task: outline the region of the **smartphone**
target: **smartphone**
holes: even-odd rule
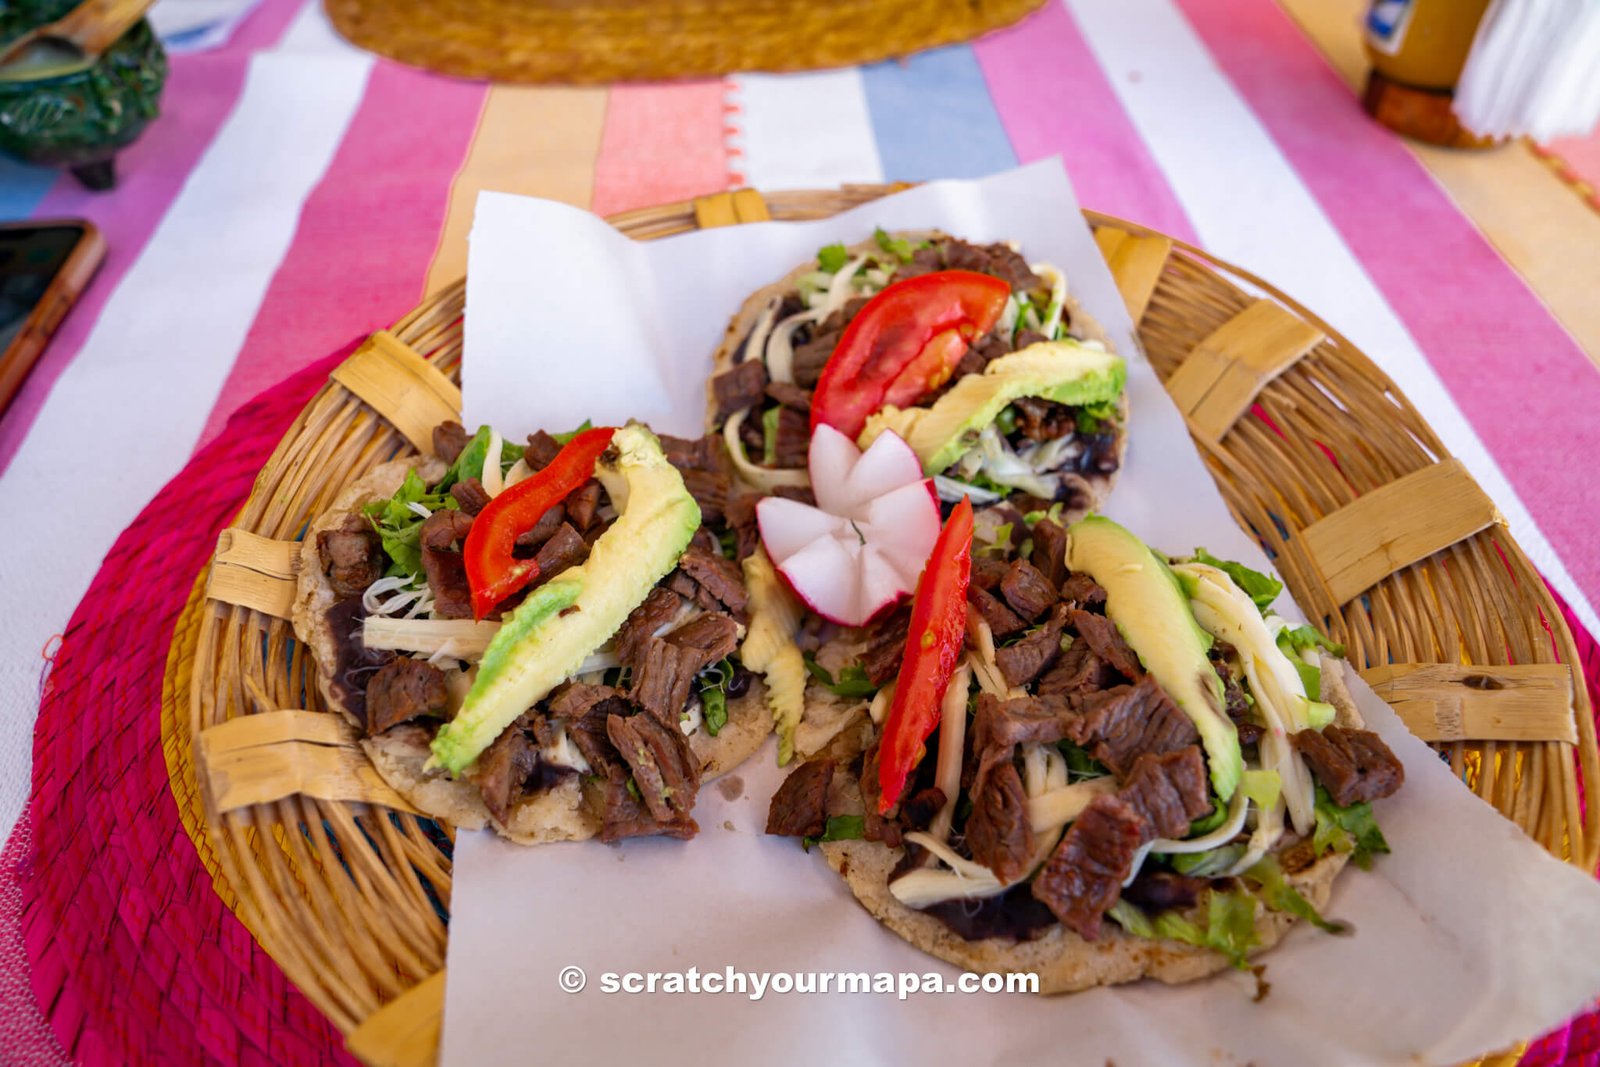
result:
[[[49,220],[0,224],[0,414],[7,408],[63,318],[92,278],[104,257],[104,242],[98,230],[86,220]]]

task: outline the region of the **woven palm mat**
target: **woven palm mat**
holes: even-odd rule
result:
[[[171,481],[118,539],[71,619],[47,682],[36,727],[31,815],[35,848],[29,854],[26,833],[15,834],[0,856],[0,916],[14,912],[14,890],[20,888],[22,945],[14,944],[15,925],[0,920],[0,966],[25,957],[35,996],[63,1049],[79,1064],[170,1063],[275,1064],[352,1063],[337,1032],[293,987],[222,902],[180,821],[161,744],[161,686],[172,630],[222,529],[241,506],[272,449],[333,367],[356,347],[354,343],[259,396],[232,416],[224,433]],[[1534,1044],[1522,1062],[1527,1067],[1600,1062],[1600,1015],[1588,1015]],[[1600,706],[1600,648],[1568,612],[1596,708]],[[0,1046],[0,1062],[11,1062],[21,1049]]]

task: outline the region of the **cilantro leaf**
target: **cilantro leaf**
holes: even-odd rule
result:
[[[848,665],[840,670],[837,680],[826,669],[816,662],[815,656],[807,652],[803,658],[808,671],[818,682],[835,695],[849,699],[867,698],[875,695],[879,688],[868,679],[864,670],[859,664]]]
[[[820,249],[817,255],[817,261],[821,270],[828,273],[836,273],[845,266],[849,259],[848,251],[842,243],[834,243]]]
[[[875,240],[881,250],[894,256],[902,262],[910,262],[913,257],[913,247],[910,241],[903,238],[896,238],[880,228],[876,228],[874,235]]]
[[[437,491],[430,493],[415,469],[408,471],[406,478],[390,499],[370,502],[364,509],[369,521],[380,537],[383,549],[392,563],[386,573],[390,576],[416,576],[422,572],[420,534],[425,517],[410,506],[416,504],[431,512],[443,509],[457,509],[458,505],[450,493]]]

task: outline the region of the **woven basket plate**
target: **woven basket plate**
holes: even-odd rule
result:
[[[1582,812],[1580,788],[1600,776],[1589,697],[1572,675],[1577,653],[1556,603],[1483,494],[1388,379],[1331,327],[1262,282],[1193,248],[1130,223],[1089,215],[1151,361],[1178,402],[1236,519],[1265,544],[1298,601],[1347,647],[1352,661],[1422,738],[1436,744],[1468,785],[1550,851],[1592,871],[1600,850],[1600,808]],[[351,1050],[371,1064],[427,1063],[436,1051],[450,889],[449,832],[413,815],[373,774],[342,720],[323,711],[310,664],[285,618],[294,582],[295,540],[306,523],[364,471],[423,444],[433,423],[457,413],[464,285],[458,282],[364,345],[331,375],[268,460],[177,631],[170,670],[191,669],[188,687],[168,685],[169,752],[194,754],[172,759],[175,796],[224,899],[304,994],[347,1036]],[[822,218],[894,190],[876,185],[823,193],[729,194],[617,216],[613,224],[641,240],[741,220]]]

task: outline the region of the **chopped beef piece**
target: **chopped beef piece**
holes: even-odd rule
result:
[[[1138,679],[1144,673],[1136,655],[1117,629],[1114,623],[1106,617],[1077,609],[1068,612],[1068,621],[1096,655],[1130,680]]]
[[[661,433],[658,438],[669,463],[681,471],[694,470],[723,470],[726,466],[720,435],[708,434],[698,438],[681,438]]]
[[[942,257],[940,248],[931,244],[913,251],[910,262],[902,262],[897,268],[894,274],[894,280],[899,281],[938,271],[943,269]]]
[[[996,750],[1008,751],[1017,745],[1025,743],[1052,744],[1065,738],[1078,716],[1065,699],[1057,697],[1026,696],[1003,700],[989,693],[981,693],[978,698],[976,711],[972,725],[972,751],[981,753]]]
[[[516,537],[514,554],[530,557],[541,546],[552,537],[565,521],[566,513],[563,504],[557,503],[545,512],[534,526]]]
[[[1016,336],[1014,344],[1015,350],[1021,350],[1038,343],[1045,342],[1049,340],[1043,333],[1028,329],[1023,329]]]
[[[1135,685],[1122,685],[1112,689],[1088,693],[1079,704],[1080,718],[1071,723],[1068,738],[1087,749],[1094,758],[1120,777],[1131,771],[1137,758],[1143,754],[1164,755],[1197,743],[1198,734],[1192,722],[1171,700],[1150,675]]]
[[[1021,618],[994,595],[974,583],[968,585],[968,601],[979,613],[988,625],[995,639],[999,640],[1022,631],[1029,625],[1028,621]]]
[[[971,565],[971,575],[969,587],[977,587],[990,592],[995,591],[1009,570],[1009,565],[1005,560],[986,555],[974,558]]]
[[[912,829],[925,830],[946,803],[946,797],[943,791],[935,786],[929,786],[914,793],[902,801],[901,819],[906,826]]]
[[[538,582],[549,580],[563,571],[581,562],[588,556],[588,546],[571,524],[563,523],[557,530],[539,549],[534,558],[539,568]]]
[[[459,422],[445,421],[434,427],[432,434],[433,453],[447,464],[453,464],[465,448],[471,437]]]
[[[1064,527],[1047,517],[1035,523],[1029,532],[1033,542],[1032,563],[1052,585],[1060,587],[1068,574],[1065,560],[1067,537]]]
[[[721,547],[717,537],[708,526],[702,525],[696,529],[691,538],[690,545],[703,551],[713,553],[720,553]]]
[[[996,664],[1010,686],[1023,686],[1035,680],[1061,656],[1061,637],[1065,622],[1065,609],[1058,608],[1047,622],[1012,644],[998,649],[995,654]]]
[[[836,347],[844,328],[866,303],[866,298],[853,298],[812,331],[810,336],[802,342],[797,337],[793,355],[792,369],[795,382],[803,388],[813,389],[817,384],[824,366]]]
[[[1201,893],[1211,885],[1207,879],[1190,877],[1168,871],[1151,869],[1147,866],[1121,894],[1122,898],[1152,913],[1190,908],[1198,902]]]
[[[594,524],[600,502],[601,486],[597,480],[591,478],[574,490],[565,500],[566,517],[580,533],[587,533]]]
[[[910,618],[909,606],[901,606],[875,622],[868,624],[867,643],[860,655],[860,664],[872,684],[880,687],[897,676],[901,665]]]
[[[700,508],[703,523],[720,524],[725,520],[726,501],[731,487],[731,478],[726,472],[692,469],[681,471],[685,486]]]
[[[784,781],[772,798],[765,828],[766,834],[782,836],[815,837],[822,835],[826,827],[826,808],[828,792],[835,770],[835,764],[830,759],[813,759],[796,768]]]
[[[1309,764],[1318,783],[1325,787],[1336,804],[1342,807],[1387,797],[1400,788],[1404,780],[1404,769],[1385,742],[1374,732],[1330,725],[1320,732],[1308,729],[1292,735],[1291,742]]]
[[[973,860],[989,868],[1001,881],[1012,882],[1026,874],[1033,843],[1027,808],[1027,798],[1019,775],[1012,761],[1006,759],[979,783],[973,796],[973,810],[966,822],[964,832]]]
[[[1146,817],[1155,836],[1171,839],[1186,837],[1191,822],[1209,813],[1213,806],[1208,794],[1205,763],[1198,745],[1190,745],[1180,750],[1162,755],[1143,754],[1138,757],[1118,795]]]
[[[948,269],[972,270],[991,275],[1007,282],[1017,294],[1028,294],[1050,289],[1046,282],[1032,271],[1023,256],[1003,243],[976,245],[957,239],[951,239],[944,246],[944,260]]]
[[[619,691],[609,686],[568,681],[556,689],[546,701],[546,706],[550,716],[561,719],[574,720],[582,719],[596,706],[605,701],[621,697]]]
[[[625,666],[637,669],[643,656],[645,646],[658,630],[672,621],[679,609],[681,601],[678,595],[669,589],[658,586],[650,592],[642,603],[632,611],[617,633],[615,645],[619,661]]]
[[[460,511],[442,509],[433,513],[423,522],[420,532],[421,555],[424,571],[435,598],[434,616],[440,618],[472,618],[471,593],[458,543],[464,542],[472,523],[472,517]]]
[[[630,696],[663,723],[675,729],[689,697],[693,680],[704,668],[731,654],[737,646],[737,623],[728,616],[709,613],[697,617],[664,637],[647,639],[643,647],[643,655],[635,670]]]
[[[567,720],[567,735],[588,763],[592,774],[603,777],[613,768],[621,766],[620,757],[610,739],[605,725],[612,714],[625,715],[632,713],[637,709],[621,695],[611,695],[599,699],[587,709],[581,717]]]
[[[743,581],[742,570],[739,565],[725,558],[718,552],[711,552],[691,546],[679,560],[679,568],[691,577],[727,610],[740,617],[744,616],[748,605],[748,594]]]
[[[535,472],[541,470],[552,462],[562,449],[561,443],[543,429],[528,436],[523,458],[528,467]]]
[[[713,396],[716,406],[715,420],[718,425],[734,414],[754,406],[762,400],[768,379],[766,364],[759,360],[751,360],[736,365],[712,379]]]
[[[524,786],[533,775],[539,763],[538,749],[528,733],[531,723],[525,714],[503,731],[477,760],[476,781],[486,806],[495,819],[503,823],[507,822],[513,802],[520,797]]]
[[[603,802],[601,841],[609,843],[633,836],[660,835],[683,839],[692,838],[699,828],[691,816],[676,817],[666,823],[658,822],[640,799],[629,786],[633,779],[625,766],[613,765],[608,769]]]
[[[779,382],[770,382],[766,387],[766,395],[783,406],[800,413],[809,415],[811,406],[811,391],[791,383]]]
[[[1060,593],[1062,601],[1070,603],[1081,610],[1104,604],[1106,599],[1106,591],[1086,573],[1070,573],[1061,584]]]
[[[366,689],[367,736],[376,736],[399,724],[423,717],[443,717],[448,705],[448,695],[443,671],[427,662],[402,655],[389,661],[369,679]]]
[[[1075,640],[1065,651],[1057,663],[1038,680],[1036,691],[1039,695],[1065,695],[1102,689],[1112,684],[1113,672],[1094,654],[1085,641]]]
[[[1219,641],[1212,649],[1212,664],[1224,686],[1224,696],[1225,710],[1229,718],[1234,722],[1241,744],[1252,744],[1258,742],[1265,729],[1250,720],[1251,703],[1225,656],[1233,651],[1231,647]]]
[[[1078,470],[1083,473],[1111,473],[1116,471],[1121,463],[1118,454],[1119,432],[1112,430],[1104,432],[1079,435],[1085,447],[1078,461]]]
[[[450,492],[461,510],[474,517],[482,511],[491,498],[478,478],[466,478],[451,486]]]
[[[863,806],[863,835],[865,839],[881,842],[891,849],[901,845],[902,832],[893,808],[889,817],[881,815],[878,810],[880,797],[879,742],[875,740],[864,754],[859,783]]]
[[[758,494],[742,492],[730,492],[725,507],[725,521],[735,534],[735,555],[740,562],[753,554],[760,543],[760,536],[754,506],[760,498]]]
[[[1066,437],[1076,432],[1076,417],[1074,411],[1065,405],[1035,397],[1024,397],[1013,401],[1013,407],[1017,413],[1017,428],[1024,437],[1033,441],[1051,441]]]
[[[1058,594],[1055,585],[1029,562],[1019,559],[1012,562],[1000,586],[1003,595],[1010,606],[1019,615],[1030,622],[1036,619],[1056,602]]]
[[[804,468],[807,464],[810,435],[809,419],[803,414],[788,407],[780,408],[777,421],[775,443],[775,467],[782,469]]]
[[[366,701],[366,689],[373,673],[397,657],[394,651],[367,648],[361,636],[366,615],[362,595],[354,595],[335,602],[324,614],[325,623],[335,640],[333,663],[329,666],[332,672],[331,685],[340,702],[354,715],[364,722],[368,720]]]
[[[317,543],[324,569],[336,597],[341,599],[360,595],[385,572],[385,561],[380,537],[361,515],[350,515],[339,528],[319,531]]]
[[[1032,894],[1049,907],[1061,923],[1090,942],[1098,938],[1104,913],[1117,901],[1138,849],[1148,839],[1149,823],[1134,807],[1113,794],[1096,796],[1082,814],[1074,821],[1032,883]]]
[[[668,823],[688,817],[694,806],[699,785],[698,762],[676,723],[666,724],[648,715],[624,716],[613,714],[607,718],[607,734],[622,758],[629,766],[642,799],[657,822]]]
[[[997,357],[989,354],[988,346],[989,342],[985,342],[983,346],[969,347],[958,362],[950,378],[945,386],[935,392],[936,397],[951,388],[964,377],[982,373],[990,360]],[[1009,348],[1009,344],[997,338],[1000,347]]]

